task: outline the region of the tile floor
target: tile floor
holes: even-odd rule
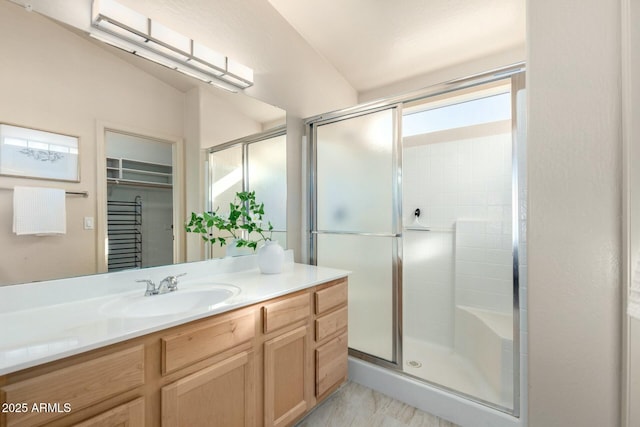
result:
[[[420,410],[353,382],[349,381],[305,418],[298,423],[296,427],[431,427],[456,427],[456,425]]]

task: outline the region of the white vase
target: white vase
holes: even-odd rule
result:
[[[263,246],[258,249],[257,258],[258,266],[262,274],[278,274],[282,272],[284,261],[284,250],[277,241],[267,240]]]
[[[239,256],[250,255],[254,253],[253,249],[245,246],[243,247],[236,247],[237,239],[231,239],[227,240],[225,252],[225,257],[235,257]]]
[[[225,248],[225,255],[228,257],[238,256],[240,253],[239,248],[236,247],[236,240],[238,239],[229,239],[231,240],[227,240]]]

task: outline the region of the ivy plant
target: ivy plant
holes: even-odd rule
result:
[[[234,201],[229,204],[229,213],[227,217],[218,213],[219,207],[214,212],[191,213],[190,221],[185,224],[185,231],[201,234],[202,239],[212,245],[216,243],[223,247],[231,239],[235,239],[235,247],[247,247],[255,250],[261,241],[271,240],[273,227],[269,221],[265,230],[262,226],[264,211],[264,203],[256,202],[255,191],[249,192],[236,192]],[[217,229],[221,232],[218,236],[214,236],[213,229]],[[257,238],[250,238],[257,235]]]

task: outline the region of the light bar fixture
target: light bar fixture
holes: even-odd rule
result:
[[[239,89],[244,89],[253,85],[253,70],[226,57],[195,41],[151,19],[112,0],[93,0],[91,31],[90,35],[96,39],[141,57],[160,64],[224,89],[235,92]]]

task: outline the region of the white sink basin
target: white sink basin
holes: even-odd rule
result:
[[[181,289],[161,295],[147,296],[140,295],[120,297],[105,304],[101,308],[102,313],[111,317],[117,317],[140,318],[173,315],[196,310],[209,310],[239,293],[240,289],[236,286],[224,284],[216,284],[214,285]]]

